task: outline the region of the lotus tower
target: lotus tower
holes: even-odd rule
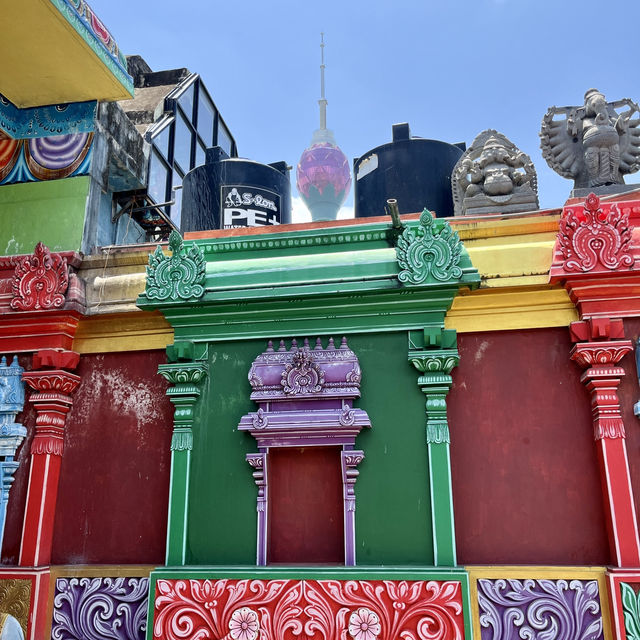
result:
[[[351,184],[351,174],[348,161],[345,155],[336,143],[333,132],[326,127],[326,109],[328,103],[325,96],[324,40],[321,34],[321,63],[320,67],[321,77],[321,97],[318,102],[320,109],[320,127],[314,131],[310,146],[304,150],[297,166],[297,190],[310,211],[313,221],[336,219],[339,210],[348,195]]]

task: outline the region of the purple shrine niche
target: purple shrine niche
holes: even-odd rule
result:
[[[249,432],[257,441],[259,453],[246,454],[258,489],[257,504],[257,566],[267,565],[267,556],[269,481],[269,449],[276,447],[303,447],[332,446],[341,447],[340,454],[343,493],[344,557],[346,566],[356,566],[355,527],[355,485],[358,474],[358,465],[364,458],[364,452],[355,448],[355,440],[363,427],[372,427],[366,411],[353,407],[353,401],[360,397],[361,370],[356,355],[348,346],[345,337],[338,348],[331,337],[325,350],[319,337],[312,348],[306,338],[302,346],[294,339],[288,351],[283,340],[276,350],[270,340],[266,351],[259,355],[252,364],[248,377],[252,390],[251,399],[258,404],[258,410],[242,417],[237,429]]]

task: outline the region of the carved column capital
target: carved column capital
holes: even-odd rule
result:
[[[343,450],[341,453],[341,461],[343,480],[344,496],[346,511],[355,512],[356,508],[355,489],[355,484],[359,474],[357,467],[363,460],[365,456],[364,451],[360,450]]]
[[[179,362],[177,363],[165,364],[158,366],[158,373],[164,377],[171,385],[166,392],[171,401],[175,405],[173,435],[171,445],[171,450],[193,450],[193,439],[192,428],[194,420],[194,410],[195,404],[201,392],[200,385],[207,375],[207,365],[203,362]]]
[[[35,435],[31,445],[31,454],[52,454],[61,456],[63,451],[64,429],[67,415],[73,403],[71,396],[80,384],[81,378],[77,375],[60,368],[29,371],[22,374],[23,380],[34,391],[29,398],[29,402],[34,405],[37,413]],[[34,366],[65,366],[69,368],[75,368],[79,360],[79,355],[73,352],[43,350],[34,355]]]
[[[611,320],[606,318],[572,323],[571,333],[574,340],[584,340],[575,344],[569,356],[585,370],[580,378],[591,394],[591,401],[594,429],[594,438],[598,440],[605,438],[625,438],[625,432],[617,390],[625,371],[619,364],[622,359],[633,350],[632,342],[624,338],[624,329],[620,320]]]
[[[621,361],[624,356],[633,351],[633,346],[630,340],[612,340],[599,342],[577,343],[572,349],[569,357],[585,368],[594,367],[598,369],[608,369],[619,370],[623,368],[614,366]],[[624,375],[624,370],[618,375]]]
[[[265,475],[266,471],[266,467],[267,453],[250,453],[246,455],[246,460],[253,470],[253,477],[258,488],[257,509],[258,512],[266,512],[267,491],[267,487]]]
[[[450,374],[453,369],[459,364],[459,355],[457,350],[444,349],[436,351],[409,351],[409,360],[419,372],[427,374],[438,373]]]
[[[450,442],[449,432],[446,413],[446,398],[452,383],[451,372],[459,362],[459,355],[456,349],[439,349],[441,350],[418,351],[410,351],[408,359],[421,374],[418,379],[418,385],[426,396],[427,436],[427,442],[431,443]]]

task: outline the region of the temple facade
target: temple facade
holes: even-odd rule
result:
[[[58,81],[36,87],[22,81],[25,68],[2,80],[0,110],[0,638],[158,640],[200,639],[233,640],[501,640],[505,639],[634,640],[640,637],[640,541],[637,522],[640,488],[640,391],[635,359],[640,331],[640,189],[592,186],[553,209],[537,209],[537,184],[530,159],[494,129],[483,133],[456,167],[459,215],[441,219],[428,210],[358,219],[180,232],[179,198],[174,187],[204,158],[198,149],[221,146],[236,156],[236,144],[199,77],[184,70],[153,72],[138,58],[125,60],[110,34],[83,0],[33,1],[33,19],[48,23],[55,9],[57,36],[75,65],[57,67]],[[181,117],[190,133],[188,153],[175,146]],[[23,61],[44,75],[49,59]],[[96,72],[75,81],[90,65]]]

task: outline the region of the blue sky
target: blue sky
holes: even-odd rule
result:
[[[228,3],[217,0],[91,0],[91,4],[126,54],[141,54],[154,70],[184,67],[200,74],[237,141],[240,155],[263,162],[285,160],[294,167],[318,123],[319,71],[319,32],[325,31],[327,76],[328,124],[349,160],[391,139],[391,124],[408,121],[413,135],[469,145],[478,132],[490,127],[501,131],[532,158],[538,172],[541,207],[561,206],[573,184],[552,172],[540,155],[538,132],[547,107],[581,104],[585,90],[596,86],[612,101],[624,97],[640,101],[640,57],[638,53],[638,0],[603,2],[554,0],[393,0],[328,0],[323,3],[304,0],[237,0]],[[640,182],[639,173],[626,178],[627,182]],[[296,196],[294,168],[291,193]]]

